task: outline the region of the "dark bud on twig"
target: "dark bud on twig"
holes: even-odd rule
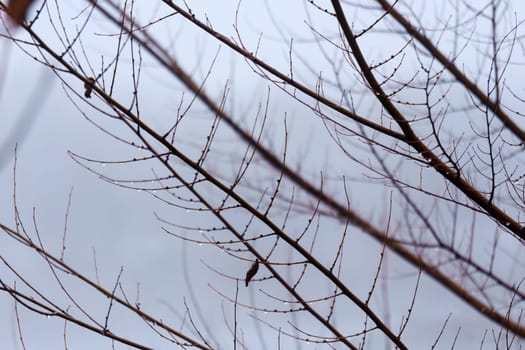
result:
[[[248,284],[253,277],[254,277],[257,272],[259,267],[259,263],[257,259],[256,259],[254,263],[252,264],[250,268],[246,273],[245,284],[247,288]]]
[[[91,96],[92,91],[94,83],[94,78],[90,78],[92,77],[88,78],[84,84],[85,92],[84,96],[87,98],[90,98]]]

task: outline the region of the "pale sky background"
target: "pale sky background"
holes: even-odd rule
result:
[[[234,293],[234,282],[222,278],[206,267],[205,263],[242,278],[249,265],[232,260],[211,247],[186,245],[164,233],[154,213],[182,224],[207,223],[204,216],[172,209],[145,192],[125,189],[103,181],[73,161],[67,151],[91,158],[111,161],[137,156],[144,152],[117,143],[88,122],[67,98],[59,81],[46,69],[3,39],[0,43],[0,59],[3,66],[0,95],[0,144],[5,146],[0,153],[0,222],[13,225],[13,140],[19,143],[16,183],[19,209],[26,226],[33,231],[33,210],[44,243],[59,256],[69,193],[73,193],[68,225],[66,257],[73,267],[94,278],[93,255],[95,250],[101,283],[111,289],[121,267],[125,269],[120,280],[133,300],[139,283],[141,305],[150,312],[177,327],[184,311],[183,302],[187,299],[196,316],[193,301],[197,299],[208,326],[224,348],[232,348],[221,307],[227,311],[230,323],[232,306],[211,289],[210,285],[229,295]],[[479,348],[484,331],[493,326],[465,304],[423,276],[414,310],[413,321],[405,335],[408,344],[421,349],[430,348],[438,334],[441,326],[451,312],[450,320],[438,349],[449,349],[459,326],[461,330],[455,349]],[[268,122],[278,127],[284,111],[288,112],[291,134],[291,161],[302,159],[310,169],[320,169],[328,163],[338,164],[342,159],[332,145],[315,143],[326,138],[326,132],[312,113],[275,93],[271,108],[277,113]],[[253,104],[264,100],[267,84],[261,83],[239,58],[222,46],[208,91],[220,91],[228,77],[233,77],[230,108],[240,120],[243,110],[254,111]],[[146,59],[141,100],[144,104],[142,112],[150,118],[153,125],[164,125],[181,97],[181,87],[170,77],[148,65],[151,60]],[[190,69],[203,60],[201,71],[194,69],[195,76],[202,76],[219,47],[218,43],[202,34],[191,35],[175,16],[166,25],[166,41],[175,40],[176,56]],[[251,46],[255,44],[259,33],[264,32],[261,56],[275,55],[286,62],[287,56],[263,1],[242,3],[239,22]],[[52,295],[61,295],[47,268],[38,257],[5,235],[0,235],[0,255]],[[63,321],[21,312],[22,328],[27,349],[63,349]],[[355,231],[352,246],[346,254],[352,255],[355,266],[349,266],[358,294],[365,297],[377,262],[380,246]],[[388,257],[390,267],[388,284],[392,316],[398,316],[408,309],[415,278],[415,272],[390,253]],[[156,349],[173,349],[138,321],[116,311],[109,329],[122,332]],[[231,35],[237,1],[204,1],[193,9],[198,17],[206,13],[218,30],[225,29]],[[301,1],[288,1],[272,13],[285,32],[303,28],[305,33],[297,33],[297,47],[301,47],[300,37],[309,38]],[[0,349],[20,349],[12,300],[4,294],[0,294]],[[68,324],[68,349],[111,349],[111,341]],[[118,31],[113,26],[102,22],[96,14],[84,43],[90,52],[110,55],[114,48],[105,44],[107,40],[91,33]],[[72,280],[70,288],[89,310],[105,316],[108,301]],[[151,175],[150,167],[133,167],[93,164],[94,169],[116,177],[138,178]],[[384,203],[382,191],[368,192],[357,186],[351,192],[363,214]],[[260,295],[254,300],[253,289],[242,287],[239,296],[243,302],[263,305],[267,300]],[[113,130],[124,131],[117,123],[107,121],[93,110],[83,107],[90,116]],[[275,332],[261,325],[267,349],[277,349]],[[245,311],[242,320],[246,335],[255,334],[253,321]],[[147,2],[138,0],[137,4],[145,19],[148,13],[159,13]],[[78,11],[78,2],[64,2],[65,19]],[[316,349],[315,345],[298,346],[283,337],[283,349]],[[520,1],[511,1],[519,20],[524,17],[525,5]],[[258,313],[257,317],[286,326],[286,319]],[[323,223],[325,231],[341,229],[340,223],[326,219]],[[316,333],[321,327],[307,317],[302,325]],[[290,221],[289,227],[302,228],[306,219],[300,216]],[[348,314],[347,324],[362,324],[363,316]],[[320,54],[305,44],[304,55],[313,60]],[[383,343],[373,339],[366,349],[385,348]],[[256,338],[248,342],[250,349],[264,348]],[[222,142],[225,151],[235,150],[235,142]],[[381,41],[376,50],[388,50],[391,42]],[[43,91],[33,91],[40,78],[45,81]],[[70,80],[79,93],[83,94],[82,83]],[[206,113],[195,113],[195,126]],[[327,288],[311,280],[312,288]],[[0,275],[3,279],[7,270],[1,265]],[[317,23],[321,29],[334,23]],[[185,273],[191,278],[191,285],[186,284]],[[94,64],[100,64],[100,59],[93,55]],[[116,344],[115,349],[126,349],[124,345]],[[392,319],[392,324],[398,324],[400,319]],[[317,249],[324,249],[322,240]],[[259,273],[263,276],[268,273],[261,269]]]

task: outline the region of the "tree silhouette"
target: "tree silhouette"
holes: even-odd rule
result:
[[[135,250],[167,240],[181,246],[183,283],[188,292],[183,301],[161,301],[162,308],[148,308],[139,290],[155,290],[166,277],[160,273],[162,264],[145,258],[145,276],[126,276],[126,265],[115,275],[109,265],[99,264],[100,250],[94,248],[92,268],[79,270],[74,254],[65,254],[71,229],[67,219],[73,203],[70,194],[60,246],[46,243],[34,212],[29,224],[17,199],[17,159],[13,166],[14,224],[0,223],[1,230],[24,251],[32,251],[52,279],[42,284],[37,273],[25,271],[0,253],[3,265],[0,282],[4,297],[14,301],[13,311],[21,347],[31,330],[23,327],[22,317],[48,317],[65,321],[59,337],[81,339],[87,332],[140,350],[175,345],[181,348],[378,348],[460,348],[465,345],[494,348],[520,348],[525,332],[522,318],[524,268],[521,262],[525,233],[522,215],[525,203],[524,141],[521,84],[523,25],[518,1],[487,1],[476,5],[462,0],[441,3],[398,1],[307,1],[285,4],[197,4],[167,0],[149,3],[103,0],[71,4],[43,1],[15,13],[2,3],[1,9],[17,18],[18,28],[11,27],[4,16],[4,40],[53,72],[78,115],[109,136],[115,148],[125,146],[125,156],[95,158],[69,150],[70,159],[87,171],[122,190],[154,198],[159,209],[143,208],[153,211],[162,239],[143,234]],[[426,322],[432,308],[440,309],[448,317]],[[139,283],[142,277],[155,281],[134,290],[132,279]],[[469,310],[468,318],[456,325],[461,316],[457,305]],[[206,273],[187,262],[198,258]],[[219,330],[211,319],[219,316],[224,320]],[[70,323],[83,332],[70,334]]]

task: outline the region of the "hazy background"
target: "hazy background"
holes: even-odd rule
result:
[[[212,272],[205,264],[243,279],[248,266],[218,253],[214,247],[189,245],[163,232],[155,214],[183,225],[214,225],[207,217],[166,206],[146,191],[129,190],[102,180],[73,161],[68,151],[91,158],[108,161],[133,158],[145,152],[119,143],[93,126],[66,97],[62,84],[52,73],[3,39],[0,43],[2,72],[0,102],[0,222],[13,225],[13,175],[14,143],[18,144],[16,175],[16,198],[21,217],[31,232],[34,218],[45,246],[60,255],[69,193],[72,197],[67,227],[65,259],[75,268],[95,278],[94,257],[101,283],[111,290],[122,266],[121,281],[130,299],[135,299],[139,289],[141,307],[175,326],[181,324],[185,299],[198,320],[204,321],[221,344],[231,344],[224,318],[232,315],[232,305],[215,292],[211,286],[228,294],[234,293],[235,283]],[[201,33],[191,31],[175,16],[158,26],[166,29],[166,42],[173,41],[174,54],[198,77],[206,74],[198,64],[207,69],[214,55],[220,51],[207,90],[219,98],[226,79],[231,78],[231,99],[227,106],[239,120],[245,118],[247,128],[254,110],[267,94],[267,84],[255,83],[254,74],[243,61]],[[423,275],[413,316],[418,322],[404,335],[420,348],[430,348],[446,318],[451,317],[438,349],[451,348],[456,331],[461,327],[456,349],[478,347],[485,330],[492,325]],[[266,140],[271,140],[273,130],[278,134],[285,111],[290,125],[290,162],[301,162],[302,166],[313,173],[328,168],[337,176],[348,170],[337,148],[320,140],[326,139],[326,132],[314,114],[278,93],[272,95]],[[154,124],[167,126],[183,91],[177,82],[151,64],[152,60],[145,54],[141,93],[142,113]],[[281,57],[283,64],[288,59],[278,33],[263,1],[242,3],[239,21],[244,34],[252,47],[262,31],[261,57]],[[0,234],[0,255],[44,289],[62,301],[63,296],[41,259],[6,236]],[[63,322],[23,311],[20,318],[25,344],[28,349],[55,349],[64,347]],[[347,252],[355,264],[351,269],[358,294],[366,296],[381,247],[351,228],[353,247]],[[395,324],[399,315],[408,309],[416,275],[394,256],[389,254],[388,304]],[[5,349],[20,349],[13,300],[4,294],[0,295],[0,348]],[[232,34],[236,2],[203,1],[194,10],[199,17],[205,12],[216,28]],[[154,334],[138,321],[127,318],[125,312],[116,312],[109,329],[123,332],[155,348],[162,348]],[[387,192],[377,188],[372,192],[361,183],[350,189],[359,212],[375,217],[373,209],[388,204]],[[118,31],[95,15],[83,41],[97,63],[96,53],[110,55],[115,49],[96,33]],[[110,341],[68,324],[67,335],[69,349],[111,348]],[[92,163],[92,169],[115,178],[140,179],[151,175],[152,166],[134,166]],[[296,0],[279,4],[279,11],[271,12],[283,30],[294,30],[306,20]],[[76,298],[92,311],[105,315],[109,303],[75,281],[67,281]],[[203,108],[196,108],[191,114],[196,131],[186,136],[189,147],[202,141],[201,121],[209,118]],[[87,115],[112,130],[126,134],[125,128],[82,105]],[[305,39],[311,36],[303,23],[304,33],[297,33],[297,46],[305,48],[304,55],[315,61],[316,50]],[[143,19],[163,13],[155,5],[139,0],[137,12]],[[253,289],[242,287],[240,298],[247,303],[264,304],[264,298],[254,300]],[[262,325],[268,350],[276,348],[276,332]],[[220,144],[225,153],[237,151],[235,139],[224,138]],[[64,17],[71,17],[78,10],[76,2],[63,2]],[[288,223],[288,228],[301,230],[307,217],[299,215]],[[123,78],[116,84],[124,90],[116,92],[128,100],[126,82]],[[254,327],[252,318],[244,316],[242,320],[246,333]],[[341,229],[340,224],[326,219],[323,228]],[[523,2],[513,1],[519,19],[524,10]],[[351,324],[362,322],[362,317],[349,314],[347,322]],[[257,313],[257,317],[270,321],[278,318],[272,314]],[[388,49],[389,42],[378,39],[377,50]],[[315,332],[317,324],[307,318],[303,322]],[[84,89],[79,81],[70,80],[81,95]],[[10,282],[6,268],[1,266],[0,275]],[[383,344],[368,343],[367,348],[384,348]],[[283,349],[294,348],[285,337]],[[315,281],[311,281],[312,288],[323,288]],[[317,23],[321,28],[334,23]],[[115,349],[124,349],[124,345],[116,344]],[[323,240],[331,232],[322,232]],[[196,234],[180,230],[179,234]],[[317,249],[324,248],[321,240]]]

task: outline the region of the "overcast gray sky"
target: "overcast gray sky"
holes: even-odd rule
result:
[[[225,349],[231,345],[231,337],[224,321],[232,322],[232,305],[213,289],[232,296],[236,284],[212,271],[205,264],[242,278],[249,265],[240,263],[211,247],[186,244],[164,232],[156,215],[182,225],[214,225],[213,220],[200,214],[177,210],[154,198],[153,193],[122,188],[102,180],[73,161],[68,152],[109,162],[89,164],[94,170],[116,178],[139,179],[152,176],[153,165],[138,166],[114,165],[108,161],[139,157],[145,151],[120,144],[90,123],[66,97],[66,90],[50,71],[3,39],[0,43],[0,60],[4,67],[0,101],[0,222],[13,225],[13,165],[14,145],[18,144],[16,182],[18,208],[26,226],[32,230],[34,217],[44,244],[59,256],[69,193],[72,199],[68,221],[66,259],[75,268],[95,279],[94,254],[101,283],[110,289],[123,266],[121,281],[130,299],[135,299],[139,289],[142,308],[175,326],[180,325],[186,299],[197,318],[196,301],[206,324]],[[174,55],[197,77],[204,77],[213,56],[219,53],[208,88],[217,99],[228,77],[232,79],[231,101],[227,108],[239,119],[244,118],[243,111],[254,111],[267,92],[267,84],[256,82],[255,75],[244,62],[209,37],[194,32],[175,17],[158,25],[166,28],[165,42],[173,41]],[[457,329],[462,328],[456,344],[457,349],[478,348],[485,329],[492,327],[488,321],[428,278],[423,276],[413,317],[418,324],[410,326],[405,336],[414,347],[430,348],[444,321],[451,315],[440,349],[450,349]],[[276,93],[272,101],[268,123],[278,128],[286,111],[291,126],[290,163],[301,161],[307,171],[318,172],[327,165],[344,173],[345,167],[339,163],[345,158],[332,143],[327,142],[327,132],[311,111]],[[179,84],[152,64],[145,53],[144,72],[142,76],[142,112],[154,126],[168,125],[183,91]],[[242,3],[238,22],[250,45],[255,44],[260,32],[264,33],[260,55],[276,57],[277,62],[286,62],[287,54],[264,2]],[[47,292],[61,301],[64,297],[42,260],[10,238],[0,234],[0,255]],[[347,252],[353,263],[349,268],[359,296],[365,297],[378,260],[381,246],[356,231]],[[20,319],[27,349],[63,349],[63,321],[22,312]],[[321,54],[305,41],[311,37],[301,1],[288,1],[272,13],[283,32],[296,37],[296,47],[309,49],[302,54],[313,60]],[[410,306],[411,293],[406,290],[413,287],[417,275],[395,256],[388,255],[390,269],[388,283],[392,317],[402,315]],[[119,31],[95,14],[83,43],[95,67],[99,67],[101,54],[110,57],[115,48],[108,44],[114,40],[98,34]],[[193,8],[198,17],[207,14],[215,27],[232,35],[237,1],[204,1]],[[160,350],[170,348],[143,324],[122,311],[115,310],[111,327]],[[21,349],[18,339],[13,300],[0,293],[0,349]],[[111,348],[110,341],[68,325],[68,349],[92,349]],[[77,299],[103,319],[109,302],[76,281],[66,281]],[[370,192],[357,185],[350,190],[356,204],[366,213],[388,201],[380,198],[384,191]],[[82,106],[87,115],[111,130],[129,135],[123,128],[96,111]],[[239,297],[242,302],[263,306],[267,299],[250,288],[241,288]],[[164,13],[149,2],[137,1],[140,17],[144,22]],[[255,333],[254,313],[246,310],[241,319],[246,336]],[[277,348],[277,333],[261,324],[268,350]],[[191,115],[196,129],[211,118],[198,106]],[[71,18],[84,5],[65,1],[63,9],[65,18]],[[287,327],[281,316],[258,312],[256,316],[268,322]],[[308,217],[299,215],[288,223],[288,230],[301,230]],[[226,135],[219,145],[225,152],[238,152],[235,142]],[[351,325],[362,324],[363,316],[350,314],[340,321]],[[321,327],[308,317],[301,322],[303,327],[317,333]],[[124,81],[117,81],[117,93],[129,102],[129,94]],[[323,229],[342,230],[339,222],[323,218]],[[524,4],[520,1],[511,1],[519,21],[523,18]],[[188,128],[187,142],[189,146],[204,132]],[[392,42],[381,41],[376,50],[388,50]],[[321,241],[317,247],[321,256],[330,245]],[[283,350],[292,348],[293,341],[284,337]],[[329,288],[311,280],[312,290]],[[384,344],[376,341],[365,348],[384,348]],[[71,79],[78,92],[83,93],[82,83]],[[315,22],[319,29],[334,24]],[[0,268],[0,276],[8,275],[4,266]],[[178,234],[196,234],[189,231],[179,230]],[[260,276],[269,275],[262,267]],[[318,348],[304,344],[302,348]]]

